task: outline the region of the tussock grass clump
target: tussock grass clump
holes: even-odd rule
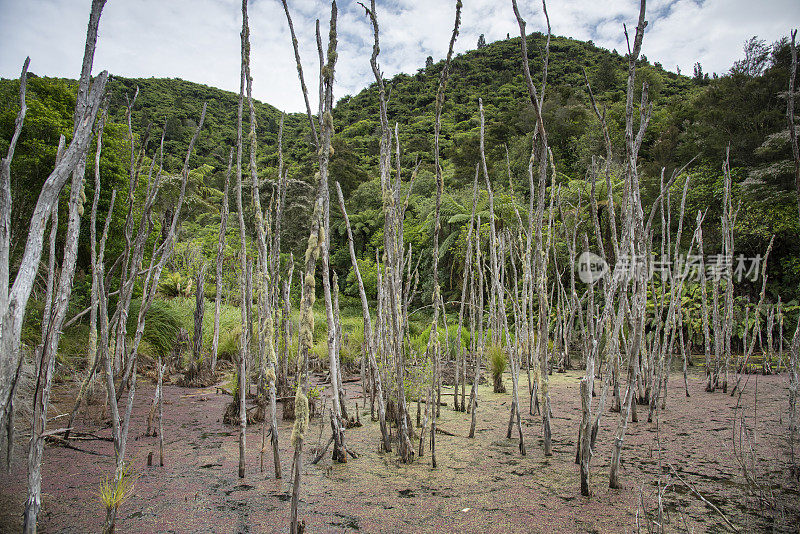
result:
[[[122,468],[121,475],[118,480],[114,477],[104,479],[101,484],[99,495],[101,501],[107,510],[111,510],[116,509],[131,496],[134,490],[135,483],[138,477],[132,470],[131,466],[127,465]]]
[[[148,336],[148,330],[153,329],[162,338],[169,343],[165,345],[158,344],[153,347],[163,355],[168,354],[174,346],[178,331],[182,328],[188,332],[192,332],[194,328],[194,320],[195,298],[178,297],[166,300],[155,300],[147,317],[145,328],[145,339],[149,341]],[[229,304],[221,305],[218,353],[218,358],[225,360],[233,360],[238,353],[242,329],[240,309]],[[213,301],[206,300],[203,322],[203,348],[204,354],[209,353],[212,346],[215,306]],[[166,310],[178,324],[165,330],[157,317],[155,322],[151,323],[152,312],[156,307]]]
[[[166,355],[172,350],[181,327],[184,325],[184,318],[181,310],[172,305],[170,301],[154,300],[145,317],[145,326],[143,336],[143,340],[147,342],[155,354]],[[131,303],[127,325],[129,335],[134,335],[142,301],[136,300]]]
[[[508,359],[506,354],[501,345],[491,345],[487,347],[485,355],[487,362],[487,366],[492,376],[493,382],[493,391],[496,393],[505,393],[506,391],[502,378],[503,374],[507,368],[508,364]]]

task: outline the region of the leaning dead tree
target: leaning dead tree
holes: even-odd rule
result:
[[[96,118],[103,101],[108,74],[104,70],[90,86],[90,77],[96,43],[97,30],[104,0],[94,0],[90,15],[84,57],[74,115],[73,138],[68,149],[63,150],[63,140],[60,146],[55,169],[45,181],[32,216],[24,252],[12,286],[10,279],[11,211],[11,166],[16,145],[22,130],[26,113],[26,87],[29,58],[24,61],[20,81],[20,108],[15,121],[15,128],[6,155],[0,163],[0,355],[0,428],[6,428],[9,461],[13,439],[13,396],[22,363],[21,330],[27,304],[39,266],[48,219],[52,219],[50,234],[50,268],[48,274],[46,311],[42,325],[42,343],[35,354],[37,374],[34,395],[34,414],[28,460],[28,492],[23,527],[25,532],[36,532],[36,520],[40,507],[41,467],[53,366],[70,295],[77,257],[78,239],[85,195],[83,188],[86,154],[92,137]],[[58,199],[71,174],[71,183],[66,236],[58,285],[54,287]]]
[[[42,326],[42,343],[35,352],[36,378],[34,393],[34,415],[28,452],[28,496],[24,517],[24,532],[32,533],[37,531],[37,517],[41,504],[41,464],[43,456],[47,417],[53,370],[62,329],[72,288],[72,282],[76,267],[80,220],[84,212],[84,205],[86,198],[84,190],[85,161],[74,171],[68,207],[68,221],[60,273],[57,286],[53,284],[56,275],[55,264],[55,235],[58,227],[57,204],[54,208],[50,231],[49,265],[47,283],[47,291]],[[98,142],[98,151],[101,146],[101,135],[103,118],[99,119]]]
[[[328,170],[331,153],[331,136],[333,132],[333,102],[332,91],[337,54],[336,19],[336,6],[334,1],[332,8],[327,55],[323,51],[321,37],[317,28],[317,45],[320,62],[320,102],[319,125],[321,136],[318,146],[319,184],[318,194],[322,194],[322,207],[319,243],[323,291],[327,324],[327,342],[332,405],[330,422],[331,426],[331,436],[327,443],[314,459],[314,463],[318,462],[326,452],[328,447],[333,444],[333,461],[345,463],[348,454],[356,458],[355,453],[346,447],[344,430],[348,415],[344,404],[345,398],[339,364],[339,353],[341,341],[338,329],[338,309],[336,309],[335,292],[331,288],[331,274],[335,277],[330,268],[330,193],[328,185]]]
[[[102,146],[103,127],[98,127],[96,155],[95,162],[94,193],[90,217],[90,252],[92,275],[91,302],[90,311],[90,326],[88,348],[87,373],[79,388],[79,390],[67,423],[63,438],[67,440],[78,412],[96,373],[100,362],[97,357],[97,347],[98,333],[97,326],[99,307],[99,280],[100,270],[98,266],[101,261],[98,255],[99,248],[104,250],[109,231],[114,206],[116,199],[116,189],[112,190],[111,199],[109,209],[99,243],[97,239],[97,212],[101,189],[100,168],[100,157]],[[109,317],[102,317],[98,318],[106,322]]]
[[[377,364],[376,353],[376,348],[373,335],[372,319],[361,273],[357,262],[350,223],[345,207],[343,195],[338,181],[336,185],[339,204],[345,222],[348,238],[348,243],[352,265],[357,280],[362,308],[364,324],[364,335],[365,347],[369,364],[369,371],[372,378],[378,405],[377,410],[381,433],[381,444],[383,452],[391,452],[392,448],[386,421],[386,414],[384,400],[384,394],[380,370]]]
[[[12,206],[10,169],[17,141],[22,130],[27,109],[25,102],[26,79],[29,61],[27,58],[22,69],[20,88],[20,108],[15,123],[15,129],[6,155],[0,165],[0,352],[3,356],[0,360],[0,428],[8,428],[11,403],[23,355],[20,347],[22,324],[29,297],[38,271],[44,244],[44,234],[53,209],[67,181],[84,158],[93,135],[93,127],[104,97],[108,74],[105,70],[96,77],[88,92],[86,103],[79,112],[73,137],[55,168],[45,181],[32,214],[24,250],[13,284],[10,277],[11,215]],[[86,45],[94,51],[94,40]]]
[[[156,296],[161,274],[166,263],[172,255],[177,237],[181,213],[185,198],[189,174],[189,162],[205,120],[207,106],[204,104],[197,127],[189,144],[180,175],[180,189],[176,203],[172,210],[172,220],[167,228],[162,228],[164,239],[155,241],[151,252],[149,266],[144,272],[144,279],[140,279],[140,265],[142,261],[144,244],[152,229],[151,214],[154,201],[162,183],[163,147],[164,139],[163,132],[157,156],[153,154],[144,201],[137,211],[141,214],[136,237],[133,241],[129,275],[120,281],[121,295],[139,279],[142,290],[141,303],[137,318],[136,328],[130,351],[126,354],[129,380],[127,384],[127,400],[123,411],[118,402],[125,385],[124,376],[118,391],[114,379],[113,363],[117,355],[122,362],[122,354],[116,353],[120,346],[111,344],[111,325],[123,314],[127,315],[127,309],[119,308],[126,303],[119,303],[113,318],[109,321],[100,320],[100,342],[98,348],[98,358],[102,363],[111,418],[114,444],[115,469],[113,478],[109,485],[118,496],[129,475],[125,456],[135,392],[137,374],[138,348],[144,332],[146,316]],[[105,288],[103,259],[104,251],[102,247],[98,255],[99,302],[100,318],[108,316],[109,291]],[[107,509],[104,532],[114,532],[118,502],[112,499],[105,502]],[[153,169],[157,160],[159,164],[158,171],[154,173]],[[116,349],[113,355],[109,350],[112,346]]]

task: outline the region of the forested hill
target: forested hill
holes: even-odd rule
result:
[[[640,154],[644,202],[655,199],[662,167],[667,174],[694,158],[687,215],[708,207],[707,248],[715,252],[722,180],[720,167],[729,144],[734,172],[734,193],[744,206],[737,222],[737,252],[752,255],[763,252],[772,233],[777,235],[770,269],[773,292],[796,297],[800,280],[800,245],[788,163],[784,92],[788,78],[789,50],[784,41],[733,66],[729,74],[709,78],[698,64],[692,78],[670,72],[642,56],[637,72],[637,103],[642,81],[647,81],[654,110]],[[527,170],[535,118],[522,78],[518,37],[492,43],[454,58],[442,117],[442,143],[446,185],[443,262],[447,270],[459,262],[459,237],[478,153],[479,133],[478,98],[485,106],[487,159],[491,176],[501,193],[509,190],[509,169],[517,201],[523,202],[528,192]],[[133,134],[141,136],[151,122],[151,155],[165,123],[165,170],[177,173],[204,101],[209,103],[207,121],[190,168],[194,169],[185,235],[203,241],[206,254],[214,250],[218,208],[230,147],[235,145],[238,94],[177,79],[131,79],[112,77],[110,115],[101,164],[106,186],[126,188],[128,161],[124,102],[140,87],[132,118]],[[584,178],[593,158],[605,154],[598,122],[590,105],[584,79],[584,68],[610,128],[618,171],[623,149],[625,84],[627,65],[624,56],[572,38],[552,37],[543,114],[558,173],[557,182],[575,195],[586,195]],[[368,263],[382,240],[382,219],[376,182],[379,133],[377,92],[373,84],[356,95],[341,97],[333,113],[336,131],[330,176],[341,183],[354,221],[358,253]],[[399,123],[403,171],[409,173],[419,159],[421,170],[408,213],[406,241],[428,262],[433,134],[433,109],[442,62],[420,59],[421,68],[414,74],[400,74],[385,82],[390,93],[389,121]],[[29,116],[13,164],[16,232],[53,163],[59,133],[70,137],[75,81],[31,77],[28,90]],[[316,159],[304,114],[286,114],[283,141],[290,182],[284,250],[301,251]],[[268,104],[256,103],[259,174],[269,183],[276,177],[276,141],[281,112]],[[0,85],[0,151],[5,152],[18,106],[18,80],[1,80]],[[533,78],[541,85],[545,36],[537,32],[528,37]],[[344,281],[350,269],[345,247],[335,246],[332,263]],[[343,235],[334,220],[334,239],[343,240]],[[262,192],[267,201],[272,189],[267,185]]]
[[[226,166],[230,148],[236,146],[238,94],[179,79],[149,78],[126,78],[114,76],[110,85],[112,98],[109,107],[113,122],[125,123],[126,101],[135,94],[137,87],[139,91],[132,113],[132,127],[134,132],[144,132],[151,122],[151,135],[157,137],[165,127],[165,168],[172,170],[181,169],[183,154],[196,126],[202,110],[203,103],[208,103],[205,127],[197,145],[198,163]],[[257,135],[260,145],[265,148],[264,154],[271,153],[270,147],[276,147],[281,112],[273,106],[255,101],[257,119]],[[301,119],[306,120],[303,115],[289,114],[284,119],[285,134],[284,148],[291,153],[308,149],[301,130]],[[246,121],[249,113],[245,100],[243,114]],[[245,122],[243,135],[247,136],[248,126]]]
[[[486,142],[491,161],[502,166],[505,175],[505,146],[526,165],[531,145],[526,137],[534,128],[535,116],[523,78],[518,37],[492,43],[454,58],[442,118],[442,146],[445,157],[453,163],[459,181],[471,180],[471,171],[477,156],[479,119],[478,114],[478,99],[483,98],[486,118]],[[624,114],[625,86],[627,63],[624,57],[586,42],[564,37],[552,37],[544,109],[545,124],[553,143],[554,156],[562,173],[582,175],[592,154],[602,153],[597,125],[585,87],[584,68],[599,101],[608,106],[608,117],[612,124],[616,142],[621,147]],[[400,123],[404,151],[427,160],[432,153],[433,119],[436,92],[443,61],[435,63],[429,57],[426,65],[413,75],[399,74],[387,83],[390,89],[389,120]],[[373,110],[377,108],[377,92],[374,85],[355,96],[342,98],[337,105],[337,130],[359,154],[378,154],[374,133],[380,125]],[[659,65],[650,65],[644,57],[639,66],[637,88],[646,79],[656,111],[688,97],[693,86],[691,79],[666,71]],[[534,80],[541,81],[546,36],[535,32],[529,38],[530,63]],[[658,142],[660,131],[653,129],[645,142],[644,159],[649,160],[652,156],[648,149]],[[657,163],[671,164],[671,158]]]

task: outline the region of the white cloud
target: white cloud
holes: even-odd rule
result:
[[[112,0],[107,3],[101,21],[95,72],[105,69],[122,76],[178,77],[238,92],[239,62],[240,1],[236,0]],[[788,34],[790,21],[800,20],[800,2],[785,0],[754,2],[747,0],[651,0],[648,7],[648,30],[642,52],[650,59],[690,74],[693,63],[700,61],[707,72],[725,72],[740,55],[743,42],[754,34],[770,42]],[[0,0],[0,77],[16,77],[26,54],[31,56],[31,71],[41,75],[76,77],[80,67],[89,6],[89,0]],[[377,3],[381,34],[381,66],[387,78],[399,72],[415,73],[429,55],[438,60],[445,55],[454,17],[454,2],[439,0],[398,0]],[[283,9],[279,0],[250,0],[254,97],[291,112],[304,109]],[[553,33],[593,41],[600,46],[624,52],[623,21],[632,31],[639,10],[636,0],[561,0],[548,6]],[[372,43],[371,29],[361,7],[353,0],[339,0],[339,56],[336,97],[356,93],[372,81],[369,59]],[[519,34],[509,1],[472,0],[465,2],[456,52],[473,49],[481,32],[489,42]],[[323,40],[327,40],[330,5],[321,0],[295,0],[290,3],[312,102],[315,109],[318,68],[314,21],[319,16]],[[519,1],[529,32],[545,29],[540,1]]]

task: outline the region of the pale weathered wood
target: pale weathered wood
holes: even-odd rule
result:
[[[787,104],[787,118],[794,163],[794,174],[798,208],[798,213],[800,216],[800,148],[798,148],[798,142],[797,127],[795,121],[796,77],[798,65],[798,57],[797,48],[795,43],[797,30],[792,30],[790,43],[791,59],[790,75],[789,82]]]
[[[223,263],[226,240],[227,223],[229,210],[229,194],[230,178],[232,167],[234,149],[232,147],[229,154],[228,165],[226,173],[222,200],[220,208],[220,226],[217,251],[215,284],[216,286],[214,328],[212,337],[211,358],[211,368],[212,372],[216,370],[219,340],[220,317],[223,286]]]
[[[245,459],[247,418],[245,405],[247,385],[247,363],[249,358],[250,338],[250,296],[246,290],[249,285],[247,281],[250,265],[247,256],[247,245],[242,196],[243,109],[247,71],[245,66],[247,50],[246,37],[246,18],[247,0],[242,0],[242,13],[243,17],[241,37],[241,61],[240,84],[237,113],[236,174],[236,191],[235,196],[240,238],[240,305],[242,329],[237,366],[238,380],[237,398],[233,398],[239,418],[239,434],[238,438],[239,450],[238,474],[239,478],[245,477]]]
[[[12,397],[17,369],[21,360],[20,342],[22,322],[41,258],[47,221],[65,183],[86,153],[88,145],[92,138],[94,122],[102,103],[109,74],[104,71],[96,77],[89,94],[85,112],[76,119],[77,128],[69,145],[59,163],[45,181],[32,214],[25,247],[13,285],[9,285],[7,251],[11,241],[0,241],[0,315],[0,351],[4,356],[0,361],[0,427],[4,427],[7,421],[9,404]],[[10,195],[10,174],[3,169],[1,183],[3,203],[1,209],[0,221],[10,221],[11,202]],[[4,167],[9,169],[13,155],[11,151],[4,159]],[[1,222],[0,237],[6,233],[6,222]],[[22,127],[22,118],[18,124]]]
[[[201,262],[196,277],[195,289],[196,295],[195,294],[194,328],[192,340],[192,350],[194,361],[193,365],[199,369],[202,361],[203,335],[202,329],[205,306],[204,295],[205,272],[206,268],[205,262]]]
[[[42,324],[42,344],[38,354],[39,358],[34,396],[34,417],[28,454],[28,497],[25,508],[23,524],[23,533],[30,534],[37,532],[37,518],[41,503],[41,464],[44,451],[44,440],[54,364],[69,300],[77,261],[80,220],[83,214],[85,201],[84,184],[85,159],[88,148],[88,142],[78,158],[72,174],[67,223],[61,267],[57,287],[52,286],[55,279],[55,233],[57,226],[57,195],[52,208],[55,214],[51,225],[50,256],[45,311],[46,317]],[[74,115],[73,134],[76,138],[85,127],[89,132],[90,141],[94,123],[80,124],[90,104],[89,86],[99,21],[105,0],[94,0],[90,14],[85,51]],[[56,162],[57,167],[63,155],[63,137],[59,147],[59,155]]]
[[[505,290],[502,286],[499,275],[498,240],[495,222],[494,199],[492,190],[485,164],[485,158],[482,157],[484,177],[488,192],[490,220],[490,242],[489,246],[492,281],[492,289],[497,299],[498,305],[497,309],[506,339],[506,348],[512,373],[512,400],[510,420],[515,423],[519,433],[519,450],[522,455],[526,454],[519,410],[518,381],[518,372],[516,360],[513,351],[506,311],[505,296]],[[481,117],[483,117],[482,109],[482,103],[479,99],[479,104],[481,111]]]
[[[101,282],[100,278],[103,272],[102,264],[103,258],[99,251],[104,251],[109,232],[117,191],[113,189],[99,245],[91,238],[92,256],[93,286],[95,283],[93,298],[96,298],[95,306],[99,309],[100,290]],[[79,409],[92,381],[94,376],[100,368],[99,349],[95,338],[94,348],[95,352],[91,357],[92,365],[87,370],[87,374],[81,384],[68,421],[67,428],[72,428]],[[108,325],[108,319],[107,315],[98,314],[101,321]],[[99,197],[99,182],[96,182],[95,198]],[[65,441],[69,439],[70,431],[66,431],[63,437]],[[94,235],[94,223],[89,227]]]
[[[463,394],[466,380],[466,349],[461,341],[462,335],[462,327],[466,302],[468,284],[472,278],[473,241],[472,237],[475,224],[475,216],[477,207],[478,193],[478,179],[479,169],[476,163],[476,170],[473,185],[473,199],[471,212],[466,241],[467,241],[467,247],[465,255],[465,263],[462,278],[462,287],[459,311],[459,316],[457,333],[458,355],[455,377],[454,409],[457,411],[466,411]],[[462,391],[461,405],[459,406],[457,391],[458,387],[458,378],[459,364],[463,370]],[[474,327],[470,331],[474,336]]]
[[[484,292],[483,275],[485,266],[482,258],[480,240],[481,217],[477,215],[475,245],[477,280],[473,280],[471,292],[471,310],[473,314],[471,321],[471,326],[473,333],[473,352],[475,360],[474,375],[470,398],[470,406],[471,420],[469,437],[474,439],[476,427],[477,396],[481,365],[484,358],[485,343],[484,330],[484,316],[483,312],[484,306]],[[477,316],[478,330],[474,329],[475,315]],[[475,339],[477,332],[477,342]]]
[[[434,159],[435,175],[437,187],[436,195],[433,241],[433,281],[434,289],[433,293],[434,317],[431,327],[431,338],[434,344],[433,374],[431,384],[431,397],[434,390],[439,390],[440,372],[440,360],[441,348],[438,335],[439,312],[441,299],[441,290],[439,284],[439,235],[441,231],[440,211],[444,184],[440,159],[440,144],[441,116],[450,70],[455,42],[459,32],[462,4],[461,0],[456,0],[455,20],[444,65],[441,71],[439,81],[435,103],[434,124]],[[438,466],[435,452],[436,426],[439,409],[437,402],[436,412],[432,414],[430,435],[431,445],[431,456],[432,468]],[[448,336],[444,342],[449,343]],[[447,320],[445,315],[443,321]]]
[[[411,462],[413,454],[409,437],[409,431],[407,423],[408,415],[405,394],[405,372],[403,342],[403,332],[404,322],[401,316],[403,308],[401,302],[402,286],[403,248],[401,228],[402,218],[398,204],[401,175],[398,173],[394,185],[391,178],[391,133],[387,116],[387,98],[382,74],[377,61],[380,49],[379,40],[379,30],[375,5],[373,0],[368,8],[362,4],[372,24],[373,32],[373,47],[370,59],[370,64],[378,91],[379,115],[381,130],[379,164],[385,225],[384,240],[384,272],[381,278],[382,284],[380,291],[387,305],[382,317],[388,322],[378,321],[383,342],[382,353],[394,355],[397,391],[397,418],[399,425],[399,452],[401,460],[405,463]]]
[[[371,315],[362,277],[357,261],[354,248],[352,231],[348,215],[345,207],[344,200],[340,185],[336,182],[337,194],[340,208],[345,222],[348,238],[348,243],[353,270],[355,274],[359,290],[363,313],[365,349],[369,363],[371,375],[374,382],[376,396],[378,403],[378,415],[382,439],[382,450],[390,453],[392,449],[386,422],[383,387],[381,378],[375,355],[376,349],[373,337],[373,331]]]
[[[317,29],[318,50],[321,64],[320,69],[320,112],[319,117],[320,135],[317,139],[319,171],[317,177],[317,189],[304,265],[298,343],[299,347],[298,362],[298,384],[295,397],[295,424],[292,437],[294,447],[293,470],[293,480],[290,511],[290,533],[295,534],[303,531],[305,523],[299,520],[299,504],[302,455],[304,435],[308,428],[308,355],[313,343],[313,333],[314,327],[313,306],[315,298],[315,277],[316,265],[326,238],[323,225],[323,216],[331,151],[331,136],[333,132],[333,86],[335,66],[337,57],[337,25],[338,9],[334,0],[331,7],[329,38],[327,57],[323,54],[321,38]],[[302,70],[297,53],[298,68],[303,94],[307,102],[307,91],[302,80]],[[287,18],[291,28],[291,20],[288,7],[284,1]],[[313,124],[310,108],[307,104],[308,119]],[[293,39],[293,45],[297,51],[297,41]]]
[[[249,169],[251,188],[251,197],[255,220],[258,255],[256,278],[256,286],[258,290],[258,335],[260,384],[259,388],[262,409],[265,409],[265,389],[268,389],[270,402],[270,430],[276,479],[280,479],[282,475],[278,449],[278,431],[276,415],[276,394],[277,362],[274,339],[274,326],[275,322],[270,274],[271,261],[267,247],[268,238],[266,232],[266,225],[260,199],[260,183],[258,176],[256,158],[257,151],[256,118],[252,90],[253,79],[250,73],[250,56],[249,25],[247,13],[247,1],[242,4],[243,23],[242,40],[242,56],[249,112]]]

